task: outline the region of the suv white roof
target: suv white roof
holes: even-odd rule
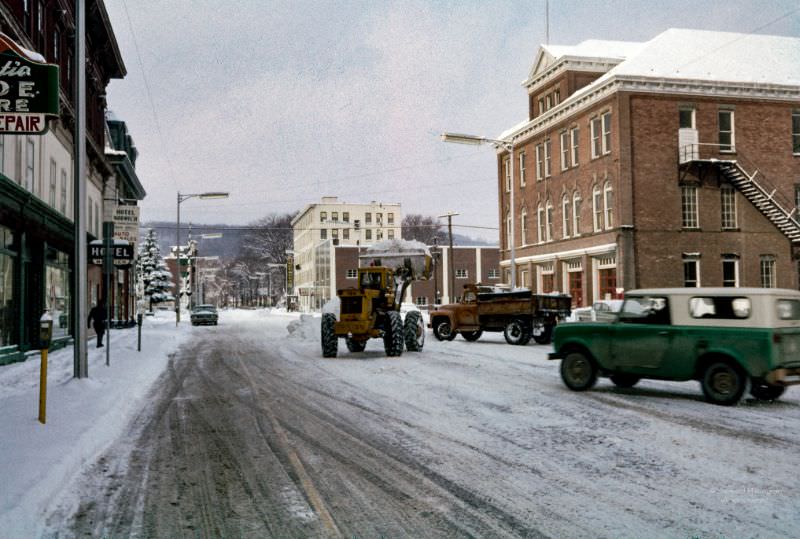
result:
[[[684,295],[689,296],[712,295],[744,296],[765,295],[796,296],[800,298],[800,291],[796,290],[775,288],[735,287],[703,287],[695,288],[659,288],[635,289],[626,291],[624,295]]]

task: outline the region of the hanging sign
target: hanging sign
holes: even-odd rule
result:
[[[114,238],[119,240],[128,241],[135,248],[138,243],[139,227],[139,219],[140,207],[132,205],[117,205],[114,210],[112,219],[114,224]]]
[[[113,265],[119,269],[123,269],[130,266],[134,257],[134,249],[132,245],[128,244],[124,244],[117,239],[112,247],[111,245]],[[91,264],[102,265],[105,252],[105,247],[102,240],[96,240],[89,243],[88,248],[88,258]]]
[[[47,64],[42,56],[21,47],[4,34],[0,33],[0,134],[41,134],[47,130],[47,117],[59,115],[59,67],[55,64]]]

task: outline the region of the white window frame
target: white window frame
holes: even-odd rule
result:
[[[571,155],[571,166],[576,167],[579,163],[579,127],[573,127],[570,131]]]
[[[601,115],[601,123],[602,141],[601,146],[603,155],[609,154],[611,151],[611,111],[607,111]]]
[[[793,155],[800,155],[800,110],[793,110],[792,113],[792,147]]]
[[[468,279],[468,271],[469,270],[461,268],[463,269],[455,269],[455,278],[458,279]]]
[[[57,176],[57,164],[55,159],[51,158],[50,163],[50,177],[48,197],[48,201],[51,207],[55,209],[56,207]]]
[[[686,106],[679,108],[679,128],[683,128],[696,129],[696,108]],[[690,112],[691,125],[687,127],[680,126],[680,115],[685,112]]]
[[[599,185],[594,185],[592,192],[593,227],[593,232],[600,232],[603,228],[603,208],[602,204],[603,200],[602,191]]]
[[[25,182],[24,186],[27,190],[32,192],[34,191],[35,177],[35,145],[32,138],[28,137],[26,140],[26,149],[24,182]]]
[[[512,225],[511,221],[511,215],[510,211],[506,211],[506,248],[510,250],[512,245],[511,242],[511,229]]]
[[[68,179],[66,169],[61,168],[61,188],[60,209],[62,214],[66,216],[67,214],[68,196],[67,198],[68,186]]]
[[[346,279],[357,279],[358,273],[357,269],[347,269],[346,272]]]
[[[546,225],[545,221],[544,208],[540,202],[537,207],[537,239],[539,244],[544,243],[546,236]]]
[[[511,176],[510,159],[508,156],[503,159],[503,169],[505,192],[510,194],[511,188]]]
[[[722,275],[723,279],[722,286],[725,287],[724,274],[724,267],[726,263],[732,263],[734,268],[734,283],[733,287],[739,287],[739,259],[731,257],[722,257],[723,270]]]
[[[542,143],[535,145],[536,169],[536,180],[540,182],[543,178],[543,173],[544,169],[543,164],[543,152]]]
[[[415,298],[415,304],[418,306],[427,306],[428,304],[427,297],[425,296],[419,296]]]
[[[487,278],[490,279],[499,279],[500,275],[499,274],[499,270],[495,268],[492,268],[488,270],[487,274]]]
[[[539,115],[543,114],[545,110],[544,108],[545,102],[543,97],[540,97],[538,100],[538,109]]]
[[[570,157],[569,134],[566,130],[560,134],[560,139],[561,149],[560,153],[561,157],[561,170],[564,171],[568,169],[570,165]]]
[[[320,222],[323,223],[327,222],[327,211],[320,211]]]
[[[699,229],[699,212],[698,187],[693,185],[683,185],[681,188],[681,226],[685,229]]]
[[[684,272],[684,276],[683,280],[684,284],[683,286],[689,288],[697,288],[701,286],[700,273],[700,260],[697,258],[684,258],[683,261]],[[693,285],[688,285],[689,282],[686,277],[686,270],[687,266],[693,266],[695,274],[695,280]]]
[[[613,228],[613,189],[611,182],[607,181],[604,186],[603,193],[603,202],[604,210],[605,228],[609,229]]]
[[[528,225],[527,214],[527,208],[523,208],[521,212],[520,218],[521,232],[521,245],[525,245],[528,243],[527,240]]]
[[[718,139],[720,146],[720,153],[735,153],[735,111],[730,109],[722,109],[718,111]],[[730,115],[730,131],[723,131],[721,125],[721,117],[724,115]],[[723,144],[721,140],[723,133],[730,133],[730,144]]]
[[[592,159],[600,157],[602,149],[601,146],[601,122],[600,117],[595,117],[590,122],[591,146],[591,155]]]
[[[775,257],[771,255],[762,255],[760,258],[760,280],[762,288],[776,288],[776,271]]]
[[[552,172],[551,159],[551,139],[544,140],[544,174],[545,178],[549,178]]]
[[[570,204],[570,198],[568,194],[564,193],[562,197],[562,226],[563,238],[570,238],[570,211],[571,213]]]
[[[387,215],[387,224],[390,225],[394,225],[394,212],[388,212]]]
[[[519,151],[519,160],[520,182],[520,187],[525,187],[526,183],[526,176],[525,174],[526,170],[525,165],[526,151]]]
[[[395,239],[395,233],[394,229],[388,229],[387,234],[387,239]]]
[[[721,205],[721,228],[725,230],[738,229],[738,219],[736,203],[735,188],[729,184],[723,184],[720,189]]]
[[[372,239],[372,230],[370,229],[365,229],[365,241],[371,241]]]
[[[573,193],[572,202],[573,228],[572,237],[578,237],[581,235],[580,226],[581,215],[580,215],[582,203],[582,198],[579,191],[577,190]]]
[[[546,241],[549,242],[553,241],[554,236],[553,231],[553,205],[549,199],[546,203],[545,210],[546,232]]]

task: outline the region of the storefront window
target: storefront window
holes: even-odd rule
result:
[[[15,258],[12,232],[4,227],[0,227],[0,346],[6,346],[17,344],[15,331],[16,307],[14,301],[14,262]]]
[[[53,248],[48,247],[46,253],[46,276],[45,307],[50,313],[53,319],[53,339],[69,336],[69,320],[70,312],[68,255]]]

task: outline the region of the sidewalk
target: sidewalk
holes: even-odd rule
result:
[[[111,331],[111,365],[105,366],[105,348],[96,348],[94,338],[89,341],[89,378],[80,380],[73,378],[73,350],[72,346],[50,353],[48,364],[47,425],[38,423],[39,376],[40,362],[38,355],[23,362],[0,367],[0,498],[0,538],[35,537],[41,534],[46,516],[64,489],[83,468],[94,461],[120,434],[133,414],[143,406],[148,390],[167,365],[169,357],[189,335],[190,324],[186,321],[176,328],[174,313],[160,311],[153,317],[145,317],[142,333],[142,351],[137,353],[137,328]]]

